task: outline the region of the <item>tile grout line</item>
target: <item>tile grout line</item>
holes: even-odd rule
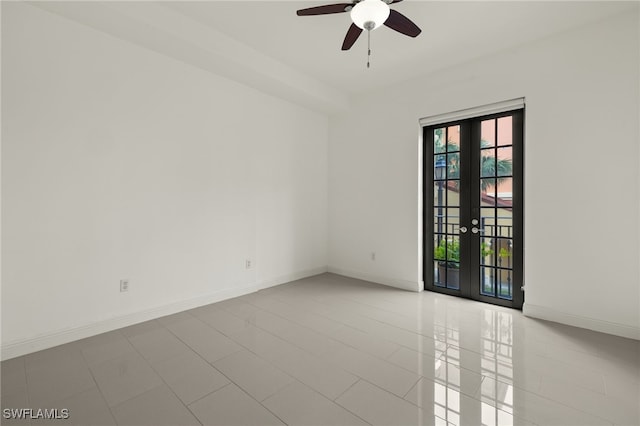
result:
[[[390,395],[393,397],[412,405],[420,410],[424,409],[411,402],[379,386],[365,379],[360,378],[362,379],[358,380],[361,381],[365,382],[370,385],[377,388],[378,390],[382,391],[386,394]],[[348,410],[349,409],[343,406],[343,405],[336,401],[337,404]],[[414,387],[415,387],[415,383],[409,390],[407,393]],[[354,383],[354,385],[352,387],[356,385]]]
[[[311,352],[288,339],[273,332],[256,325],[256,327],[296,347],[304,352],[322,360],[323,359],[316,354]],[[381,358],[346,344],[345,345],[361,353],[366,356],[370,356],[388,364],[392,367],[399,368],[411,374],[416,374],[416,373],[388,360],[390,359]],[[323,361],[344,371],[359,377],[355,372],[343,368],[335,363],[335,361]],[[277,316],[295,325],[297,324],[289,319],[276,314],[271,314]],[[268,313],[272,313],[259,306],[252,304],[254,306],[259,309]],[[398,345],[399,347],[396,352],[402,348],[402,345]],[[340,340],[335,342],[343,344]],[[317,333],[323,336],[326,336],[322,333]],[[406,349],[413,350],[410,347]]]
[[[221,387],[220,388],[210,392],[197,399],[193,401],[188,405],[190,405],[194,404],[211,395],[217,392],[222,390],[232,384],[236,384],[230,381],[226,384]],[[198,421],[200,421],[199,418]]]
[[[30,407],[34,408],[36,407],[32,407],[31,396],[29,389],[30,388],[29,383],[26,364],[26,355],[24,355],[22,360],[25,377],[25,387],[27,395],[27,403],[28,407]],[[29,424],[32,424],[31,420],[29,420]],[[1,393],[1,387],[0,389],[0,393]],[[0,394],[0,399],[1,399],[1,395]]]
[[[260,401],[255,398],[251,395],[241,386],[222,373],[220,374],[222,374],[231,382],[229,383],[234,385],[250,398],[261,406],[279,420],[285,425],[289,425],[275,413],[273,412],[269,409]],[[265,400],[267,399],[269,398],[265,398]]]
[[[323,314],[312,312],[316,316],[332,321],[337,322],[342,325],[355,330],[372,338],[382,340],[380,341],[391,343],[401,347],[406,347],[405,345],[383,338],[373,335],[367,331],[357,328],[352,325],[341,321],[337,321]],[[441,341],[430,336],[424,335],[415,331],[400,327],[396,325],[387,323],[383,321],[380,321],[374,318],[355,312],[351,314],[369,321],[378,322],[387,326],[395,328],[405,332],[413,333],[423,338],[433,339],[435,343]],[[277,299],[283,303],[293,307],[286,299]],[[319,302],[314,300],[314,302],[323,305],[327,304],[323,302]],[[335,311],[335,309],[327,306],[327,309]],[[446,327],[440,327],[442,328],[446,330]],[[342,314],[340,311],[336,313]],[[264,309],[259,307],[260,309]],[[373,356],[377,356],[372,354]]]
[[[87,371],[90,375],[95,385],[97,390],[100,391],[100,388],[99,388],[92,371],[83,353],[81,348],[78,346],[76,349],[82,360]],[[74,397],[86,392],[90,391],[92,389],[84,389],[71,394],[63,398],[50,401],[49,404],[60,403],[66,400]],[[26,370],[26,357],[25,359],[25,379],[27,382],[27,387],[29,388],[27,375]],[[31,396],[28,390],[28,400],[30,406],[31,404]],[[71,342],[69,344],[73,344],[77,342]],[[68,344],[58,345],[63,346]],[[101,396],[104,397],[101,392]]]
[[[221,388],[211,392],[201,398],[196,401],[198,401],[205,398],[210,395],[232,384],[239,388],[243,392],[252,399],[259,404],[266,410],[280,420],[284,425],[288,424],[266,407],[259,401],[251,395],[241,386],[213,365],[213,362],[210,362],[205,359],[196,351],[192,348],[178,336],[170,330],[167,330],[186,345],[209,365],[217,371],[227,379],[230,382]],[[229,354],[224,357],[220,359],[215,361],[216,362],[234,355],[241,351],[241,349],[233,353]],[[256,354],[254,354],[261,359],[263,358]],[[242,345],[234,341],[234,342],[240,346]],[[195,401],[190,404],[196,403]]]
[[[358,377],[358,380],[357,380],[344,391],[339,395],[331,401],[348,412],[352,414],[356,417],[360,419],[367,424],[372,425],[372,424],[361,417],[357,414],[353,412],[336,401],[351,389],[359,382],[364,379]]]
[[[288,373],[283,371],[275,365],[272,365],[270,361],[266,360],[261,356],[253,352],[247,348],[248,350],[260,359],[275,367],[279,371],[281,371],[285,374],[290,377],[295,381],[308,388],[319,395],[327,400],[336,404],[363,421],[367,424],[371,424],[367,422],[359,416],[334,401],[340,396],[338,396],[332,400],[311,386],[301,381],[296,377],[292,376]],[[290,384],[280,389],[276,392],[260,401],[250,395],[238,384],[234,382],[230,378],[225,375],[228,379],[261,405],[285,424],[287,424],[286,422],[266,407],[263,402],[277,394],[277,393],[290,386]],[[290,344],[293,344],[283,339],[279,336],[275,335],[269,331],[254,325],[257,328],[268,334],[273,335],[273,336]],[[361,378],[354,374],[354,376],[358,379],[353,383],[344,391],[340,395],[344,394],[347,390],[354,386]],[[260,307],[250,303],[253,307],[254,306],[261,310],[265,310]],[[233,312],[227,311],[231,314],[237,317]],[[237,343],[244,347],[241,343],[235,342]],[[303,349],[298,347],[298,349],[303,350]]]
[[[250,348],[245,346],[239,342],[235,342],[241,346],[267,364],[272,367],[296,381],[305,386],[308,387],[325,398],[331,401],[328,397],[308,384],[305,383],[296,377],[285,371],[271,361],[263,357],[259,354],[255,352]],[[275,338],[293,346],[309,355],[312,355],[316,358],[322,359],[317,356],[309,353],[276,335],[268,331],[255,326],[253,326],[261,331],[274,337]],[[239,387],[242,388],[240,385],[234,382],[229,378],[227,378]],[[262,400],[264,401],[269,398],[276,394],[275,393]],[[357,379],[361,379],[357,375],[353,374]],[[287,385],[279,390],[279,391],[289,386]],[[228,355],[230,356],[234,354]],[[254,398],[256,401],[258,400]]]
[[[103,392],[96,379],[93,371],[89,365],[87,360],[82,349],[79,348],[79,351],[83,359],[87,365],[87,369],[88,369],[91,376],[101,397],[105,404],[112,418],[116,425],[120,425],[110,405],[106,399]],[[123,336],[127,341],[130,344],[129,340],[124,336]],[[110,360],[106,360],[103,362],[107,362]]]
[[[486,379],[493,380],[511,387],[520,389],[518,391],[524,392],[558,405],[587,415],[607,422],[611,425],[615,424],[613,420],[596,415],[553,399],[547,397],[539,393],[528,390],[515,385],[504,382],[488,376],[483,376],[483,378],[479,388],[473,396],[467,394],[463,394],[470,397],[475,400],[479,401],[503,412],[509,413],[502,409],[497,406],[497,401],[494,400],[490,401],[486,401],[482,399],[482,393],[477,397],[477,393],[482,390],[482,385]],[[522,419],[535,423],[533,419],[527,418],[521,416]],[[510,413],[514,417],[517,415],[513,413]]]
[[[390,354],[385,358],[385,360],[391,362],[390,359],[396,354],[404,347],[399,345],[398,345],[399,347],[397,348]]]
[[[352,388],[359,382],[364,379],[360,378],[362,377],[356,376],[357,378],[357,380],[353,383],[346,389],[343,391],[337,396],[331,400],[334,402],[347,392]]]
[[[407,393],[424,377],[427,379],[432,380],[420,374],[416,373],[401,366],[384,359],[379,358],[374,356],[376,358],[382,361],[387,362],[391,366],[399,368],[419,377],[416,380],[409,389]],[[256,325],[256,327],[273,336],[284,341],[313,356],[322,359],[315,354],[310,352],[303,348],[288,340],[283,337],[276,334],[268,330],[262,328]],[[346,370],[338,365],[336,365],[334,361],[325,361],[341,370],[353,375],[358,378],[369,382],[369,380],[361,377],[356,373],[352,371]],[[271,311],[267,311],[260,306],[256,305],[252,303],[248,303],[260,310],[269,313]],[[460,369],[464,369],[463,367],[457,366],[446,361],[441,361],[456,367]],[[366,355],[372,356],[356,348],[354,349]],[[294,324],[292,321],[279,315],[278,316]],[[408,348],[407,349],[418,353],[422,355],[423,354],[412,349]],[[399,396],[393,392],[387,391],[396,396]],[[442,356],[445,354],[446,350],[440,355]],[[401,347],[397,349],[397,351],[401,350],[402,346]],[[473,373],[476,373],[471,370],[467,370]],[[433,357],[436,360],[441,359]],[[481,375],[479,372],[475,374]],[[234,312],[229,312],[232,314]],[[352,387],[355,383],[351,385]]]
[[[394,363],[389,361],[395,354],[404,349],[415,352],[422,356],[422,352],[392,341],[389,341],[398,347],[390,354],[385,358],[381,358],[367,351],[354,347],[339,340],[334,339],[325,332],[318,331],[311,327],[305,324],[299,324],[294,321],[297,306],[293,304],[294,302],[293,297],[304,297],[306,293],[311,295],[305,299],[318,305],[316,309],[313,304],[305,305],[311,307],[313,316],[322,319],[335,322],[338,325],[354,329],[359,332],[364,333],[379,341],[387,342],[389,340],[380,337],[341,321],[337,321],[330,317],[328,313],[323,314],[317,312],[323,312],[325,305],[328,312],[332,311],[336,312],[340,318],[347,322],[350,317],[344,309],[336,310],[331,307],[330,302],[323,299],[319,293],[311,293],[312,285],[304,285],[302,286],[290,286],[260,295],[265,300],[274,300],[290,307],[292,309],[284,311],[293,315],[287,316],[279,312],[272,312],[276,308],[270,307],[266,309],[255,304],[260,303],[261,299],[253,297],[246,300],[240,298],[247,296],[242,296],[238,299],[242,300],[242,303],[246,303],[260,310],[268,313],[300,327],[302,332],[309,330],[321,336],[334,340],[363,354],[383,361],[391,365],[405,370],[418,376],[416,383],[401,397],[392,392],[361,377],[357,374],[352,374],[358,379],[331,401],[349,412],[352,412],[335,401],[340,398],[360,382],[361,380],[380,390],[412,405],[417,406],[404,398],[417,386],[423,378],[434,383],[439,383],[438,379],[423,376]],[[574,408],[575,404],[571,405],[542,395],[542,388],[540,384],[536,390],[532,391],[522,388],[513,384],[513,379],[510,384],[500,379],[498,375],[494,372],[494,376],[482,374],[482,368],[480,372],[462,366],[462,361],[463,357],[460,357],[458,365],[448,362],[448,352],[455,349],[469,351],[482,357],[486,356],[480,352],[473,349],[468,349],[457,344],[448,343],[449,339],[444,340],[445,348],[435,360],[439,360],[445,363],[453,366],[461,371],[468,371],[480,375],[480,379],[479,388],[477,388],[473,396],[462,392],[461,388],[457,390],[453,387],[450,387],[446,382],[442,385],[460,393],[473,400],[482,404],[487,404],[502,412],[506,412],[498,407],[499,401],[495,397],[493,401],[487,402],[483,401],[482,386],[487,380],[493,380],[500,383],[517,388],[537,398],[541,398],[563,410],[558,412],[568,416],[572,414],[577,417],[578,413],[582,413],[594,419],[600,419],[609,422],[610,420],[602,418],[598,415],[585,411],[581,407]],[[300,383],[311,390],[317,393],[324,398],[330,401],[332,400],[314,388],[302,382],[298,379],[281,370],[270,361],[260,355],[249,348],[238,342],[230,336],[217,329],[214,325],[208,323],[192,313],[193,309],[183,311],[188,317],[196,319],[201,323],[214,330],[237,344],[237,345],[242,348],[220,359],[225,359],[238,354],[240,350],[244,350],[256,356],[262,361],[275,368],[293,379],[295,383]],[[159,323],[161,328],[167,331],[179,341],[184,344],[189,351],[193,352],[200,358],[229,380],[229,383],[216,390],[211,392],[195,401],[192,404],[226,387],[232,383],[240,388],[244,393],[249,394],[244,389],[215,367],[213,363],[206,360],[202,356],[170,329],[165,324]],[[404,327],[400,327],[391,323],[379,320],[357,312],[352,314],[356,322],[361,318],[367,321],[367,325],[371,322],[376,322],[397,330],[403,333],[415,333],[417,338],[430,338],[437,342],[442,342],[442,341]],[[310,352],[294,343],[289,339],[285,339],[278,334],[262,328],[254,323],[253,325],[256,329],[269,335],[276,339],[285,342],[307,354],[319,359],[325,363],[330,363],[333,369],[333,362],[329,362],[323,357]],[[116,421],[112,408],[106,401],[101,389],[96,380],[92,369],[88,365],[87,359],[82,349],[79,348],[82,358],[90,373],[94,384],[99,392],[102,399],[109,411],[113,420]],[[352,293],[346,292],[340,292],[334,299],[344,301],[351,303],[357,303],[381,311],[381,314],[385,315],[386,310],[372,305],[364,304],[351,300],[349,296]],[[27,388],[27,400],[31,402],[31,395],[26,366],[26,358],[23,358],[22,362],[24,366],[25,376],[25,384]],[[267,408],[262,403],[286,388],[286,386],[281,388],[273,394],[260,401],[250,395],[248,396],[260,404],[277,418],[280,418]],[[138,350],[131,342],[127,336],[124,336],[137,354],[141,356],[145,363],[150,366],[155,373],[159,375],[155,368],[150,363]],[[445,331],[445,335],[449,336],[451,331],[460,332],[464,325],[461,322],[460,329],[453,329],[445,326],[443,327],[433,323],[433,327],[441,328]],[[178,398],[182,405],[201,423],[199,419],[193,414],[188,405]],[[237,318],[244,319],[233,312],[229,311],[224,307],[220,307],[227,313]],[[600,371],[600,376],[604,382],[606,396],[607,383],[606,376]],[[164,379],[160,376],[161,381],[167,386],[174,396],[177,396],[171,387],[166,383]],[[455,310],[459,315],[461,321],[466,312]],[[541,353],[536,355],[553,360],[553,358]],[[158,389],[155,387],[132,398],[134,398],[155,389]],[[569,381],[567,386],[578,386],[573,384],[574,382]],[[587,388],[579,387],[594,393],[599,393]],[[490,353],[497,356],[494,359],[498,359],[497,352]],[[254,296],[260,292],[250,294],[249,296]],[[528,418],[521,417],[521,419],[529,421]],[[82,391],[73,395],[77,395],[86,391]],[[394,330],[386,330],[390,333]],[[351,413],[355,416],[359,418],[355,413]],[[515,412],[510,415],[516,416]],[[297,290],[304,290],[304,293]],[[590,352],[583,352],[592,355]],[[347,371],[340,367],[340,370]],[[533,415],[529,412],[528,416]],[[216,305],[214,303],[209,305]],[[424,409],[417,407],[421,410]],[[276,331],[280,329],[276,328]],[[423,354],[428,355],[428,353]]]
[[[343,344],[354,349],[382,360],[388,359],[363,350],[358,347],[354,346],[349,343],[335,338],[325,332],[318,331],[304,324],[296,323],[293,319],[271,309],[266,309],[259,305],[251,304],[261,310],[276,316],[290,322],[295,326],[300,326],[340,344]],[[372,335],[368,332],[356,329],[347,324],[335,320],[312,312],[312,314],[322,319],[333,322],[340,326],[344,327],[351,328],[373,339],[387,343],[393,344],[397,346],[402,346],[397,343],[382,339]],[[286,302],[281,301],[279,302],[290,306],[293,310],[295,307]],[[398,350],[400,348],[396,348],[394,352]]]
[[[198,401],[232,384],[233,384],[255,401],[259,404],[266,410],[277,418],[284,424],[288,424],[266,407],[259,401],[245,391],[242,387],[221,371],[214,366],[213,363],[207,360],[200,354],[194,349],[185,342],[176,334],[172,330],[168,329],[167,330],[183,343],[191,350],[197,354],[200,358],[217,371],[226,378],[230,382],[224,386],[218,389],[211,392],[197,400]],[[201,424],[200,420],[191,410],[189,406],[185,404],[178,398],[194,416]],[[222,358],[223,359],[238,353],[241,349],[234,352]],[[243,346],[236,342],[234,341],[239,346]],[[194,401],[188,405],[190,405],[196,402]],[[169,388],[171,386],[167,385]],[[163,381],[162,377],[160,377]],[[205,324],[207,323],[202,322]]]
[[[134,350],[154,372],[157,376],[175,397],[187,410],[194,418],[199,424],[204,425],[197,416],[192,412],[187,404],[176,394],[172,388],[158,372],[154,367],[149,361],[127,337],[125,337]],[[163,385],[159,385],[140,394],[133,397],[126,401],[123,401],[116,405],[119,405],[132,399],[140,396],[146,393],[154,390],[158,388]],[[160,325],[170,333],[174,334],[164,326],[161,322]],[[191,351],[196,352],[191,348],[185,344]],[[167,359],[178,357],[179,355],[174,356]],[[200,355],[196,353],[196,355]]]

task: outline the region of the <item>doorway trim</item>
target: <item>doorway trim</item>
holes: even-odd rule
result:
[[[420,254],[419,269],[421,290],[429,290],[425,273],[427,267],[426,256],[432,250],[425,245],[429,243],[426,233],[428,215],[426,199],[427,194],[425,185],[429,185],[429,178],[423,173],[429,173],[433,174],[432,167],[429,162],[427,149],[424,144],[427,137],[425,133],[427,127],[444,126],[448,123],[462,122],[473,123],[472,120],[497,118],[505,113],[520,111],[520,138],[518,153],[513,153],[519,158],[518,162],[520,170],[518,181],[519,190],[517,195],[519,208],[519,218],[515,218],[518,224],[520,239],[518,276],[514,284],[518,286],[518,296],[504,301],[494,297],[479,297],[456,293],[456,295],[494,304],[513,307],[517,309],[523,309],[524,283],[524,240],[523,236],[524,228],[524,166],[523,156],[525,148],[524,143],[525,130],[524,123],[525,98],[523,97],[426,117],[420,119],[419,156],[420,160],[419,175],[419,199],[420,203],[419,228],[419,250]],[[448,294],[446,290],[439,288],[438,292]],[[475,125],[479,126],[479,122]]]
[[[452,112],[425,117],[420,119],[419,122],[421,128],[428,126],[444,123],[467,119],[482,116],[495,114],[503,112],[525,108],[525,97],[513,99],[480,106],[466,109],[459,110]]]

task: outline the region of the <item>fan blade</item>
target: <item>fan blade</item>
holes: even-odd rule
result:
[[[417,37],[421,33],[421,29],[414,23],[408,18],[402,14],[394,10],[390,10],[390,14],[388,18],[383,24],[394,30],[411,37]]]
[[[348,30],[346,35],[342,46],[342,50],[349,50],[353,45],[361,34],[363,30],[354,24],[352,23]]]
[[[307,16],[328,14],[332,14],[346,12],[346,8],[354,5],[351,3],[343,3],[339,4],[336,4],[320,6],[309,8],[299,10],[296,12],[298,16]]]

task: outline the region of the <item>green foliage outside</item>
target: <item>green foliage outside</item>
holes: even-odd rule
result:
[[[442,265],[446,264],[447,267],[456,269],[459,268],[460,256],[460,244],[459,240],[450,240],[442,239],[434,249],[433,257]],[[481,251],[481,257],[484,258],[493,255],[494,251],[489,246],[486,242],[482,242],[480,247]],[[505,248],[500,248],[498,254],[499,258],[505,258],[510,256],[509,251]]]
[[[435,154],[443,154],[441,155],[436,155],[435,161],[442,160],[446,162],[447,166],[447,176],[451,179],[459,179],[460,175],[460,147],[454,143],[444,141],[442,129],[435,130],[435,143],[434,148]],[[508,176],[512,174],[512,159],[497,159],[493,156],[481,155],[481,177]],[[481,184],[481,188],[485,193],[490,188],[504,181],[507,177],[497,177],[497,179],[482,179]],[[481,149],[491,146],[486,140],[481,140]]]
[[[511,159],[497,159],[493,156],[481,155],[481,177],[499,177],[492,179],[481,179],[481,189],[485,192],[490,188],[504,181],[508,178],[499,176],[510,176],[512,173],[512,163]],[[444,160],[447,165],[447,177],[451,179],[459,179],[460,175],[460,148],[457,144],[444,141],[442,128],[435,131],[435,140],[434,149],[436,156],[435,161]],[[435,260],[439,261],[441,265],[445,265],[449,268],[459,268],[460,256],[460,245],[459,240],[450,240],[442,239],[434,249],[433,255]],[[492,255],[494,252],[487,243],[481,242],[481,254],[482,258]],[[509,257],[511,253],[505,248],[500,248],[497,256],[501,259]],[[481,148],[489,147],[491,145],[486,141],[481,139]]]

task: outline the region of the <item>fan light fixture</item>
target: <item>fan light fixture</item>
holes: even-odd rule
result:
[[[388,19],[390,12],[389,5],[381,0],[363,0],[354,5],[350,13],[352,21],[360,28],[364,30],[370,31],[379,27]]]
[[[419,27],[408,18],[396,10],[391,10],[389,5],[401,2],[402,0],[350,0],[350,3],[344,3],[332,4],[301,9],[296,12],[298,16],[304,16],[323,15],[350,12],[352,22],[343,41],[342,50],[349,50],[354,44],[363,31],[367,30],[367,55],[368,59],[366,67],[370,67],[370,60],[371,53],[370,44],[371,30],[375,29],[383,25],[410,37],[417,37],[421,31]]]

